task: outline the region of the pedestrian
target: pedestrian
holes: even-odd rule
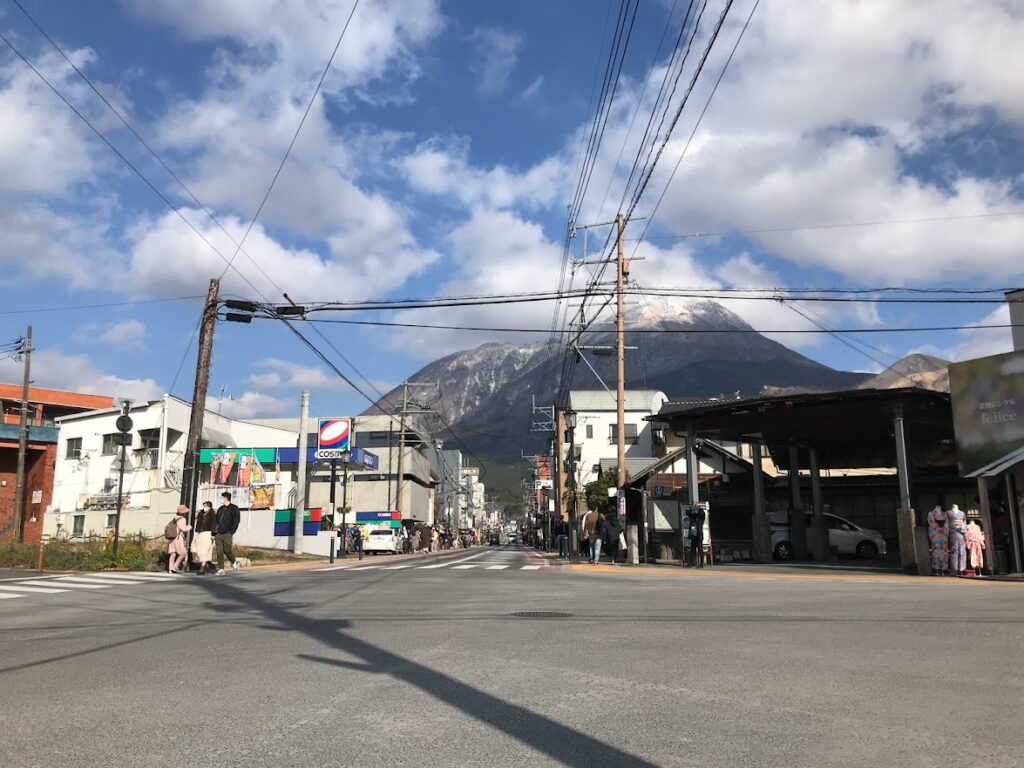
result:
[[[607,552],[609,560],[614,564],[617,560],[620,553],[620,544],[619,540],[622,530],[614,516],[613,518],[607,521],[607,525],[605,539],[605,551]]]
[[[439,545],[439,536],[438,532],[436,528],[432,528],[430,532],[429,543],[429,551],[434,552],[438,551]]]
[[[215,575],[220,576],[225,574],[224,566],[225,559],[229,560],[234,571],[239,570],[239,563],[233,552],[233,536],[240,524],[240,510],[231,500],[231,493],[226,491],[221,494],[222,502],[216,513],[216,548],[218,569]]]
[[[932,511],[927,514],[928,535],[931,549],[931,569],[936,573],[945,575],[949,566],[948,535],[948,519],[946,513],[940,506],[936,505]]]
[[[191,549],[195,559],[200,565],[199,575],[205,575],[212,567],[214,543],[213,538],[213,532],[216,526],[216,514],[211,502],[205,501],[196,518],[195,526]]]
[[[559,554],[559,558],[568,558],[568,527],[565,520],[559,519],[554,528],[554,535]]]
[[[186,505],[178,505],[175,518],[165,527],[165,536],[169,541],[167,549],[169,557],[168,566],[168,572],[172,574],[180,574],[179,568],[185,561],[187,554],[185,539],[185,534],[193,528],[186,521],[190,510]],[[173,533],[173,538],[167,534]]]
[[[420,532],[417,528],[413,533],[411,537],[411,543],[412,551],[415,553],[420,551],[421,543],[421,539]]]
[[[607,532],[608,525],[603,513],[598,512],[592,533],[590,537],[590,545],[591,549],[590,556],[590,562],[594,564],[599,564],[602,546],[602,542]]]
[[[704,567],[704,543],[703,538],[706,515],[703,507],[698,506],[689,512],[690,525],[691,565],[700,568]]]
[[[973,520],[966,526],[966,545],[969,552],[970,561],[970,565],[976,574],[983,568],[983,551],[986,547],[986,543],[984,531],[980,526],[977,521]]]
[[[946,512],[949,538],[949,545],[950,571],[957,575],[964,575],[967,569],[966,554],[966,515],[959,508],[957,504],[953,504],[951,510]]]

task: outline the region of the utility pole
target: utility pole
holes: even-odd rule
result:
[[[616,217],[617,238],[616,316],[617,404],[617,487],[622,494],[626,481],[625,450],[625,423],[624,340],[624,279],[629,269],[624,259],[623,248],[624,218],[620,212]]]
[[[192,524],[195,519],[195,499],[198,487],[198,463],[203,427],[212,356],[214,332],[219,294],[220,280],[214,277],[210,282],[199,330],[197,363],[193,394],[189,428],[183,465],[182,484],[178,503],[189,506]]]
[[[294,539],[293,552],[298,555],[303,553],[303,535],[304,515],[306,503],[307,458],[309,395],[308,390],[302,390],[299,432],[298,463],[296,482],[296,502],[294,522]]]
[[[399,428],[398,455],[398,464],[396,484],[396,491],[395,510],[402,513],[402,496],[404,469],[404,456],[405,442],[406,420],[408,404],[409,383],[407,379],[403,384],[403,394],[402,405]]]
[[[120,528],[123,509],[123,484],[127,449],[131,442],[130,434],[133,424],[130,414],[132,400],[126,399],[122,402],[121,413],[116,422],[120,458],[119,459],[118,484],[113,546],[112,550],[115,561],[118,553]]]
[[[32,327],[28,326],[21,350],[24,362],[22,397],[17,460],[14,520],[14,541],[19,542],[23,541],[23,526],[26,474],[25,468],[29,427],[28,420],[31,357],[32,347]]]

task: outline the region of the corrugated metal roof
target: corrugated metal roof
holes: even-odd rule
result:
[[[1014,450],[997,460],[967,475],[966,478],[991,477],[997,476],[1019,463],[1024,462],[1024,446]]]
[[[656,460],[649,457],[626,457],[626,470],[629,477],[632,477],[643,471],[651,462]],[[603,458],[599,460],[600,470],[603,473],[617,468],[617,459],[613,458]]]
[[[570,392],[570,404],[573,410],[579,412],[606,411],[616,411],[616,395],[614,391],[600,390],[577,390]],[[626,390],[625,395],[625,410],[630,411],[652,412],[652,405],[656,409],[660,407],[660,403],[655,403],[655,398],[665,399],[667,395],[657,390]]]

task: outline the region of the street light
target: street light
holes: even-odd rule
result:
[[[343,464],[343,487],[341,541],[341,548],[340,557],[347,558],[347,491],[348,469],[351,458],[351,450],[347,449],[341,452],[341,460]],[[330,465],[331,469],[330,488],[330,501],[332,513],[336,515],[336,492],[337,470],[337,459],[332,459]],[[330,562],[334,563],[334,554],[335,536],[331,541]]]

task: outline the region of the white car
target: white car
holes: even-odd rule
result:
[[[386,529],[374,529],[370,531],[368,536],[364,539],[363,546],[364,552],[369,553],[389,552],[390,553],[400,553],[402,549],[401,538],[395,529],[388,528]]]
[[[863,559],[870,559],[887,553],[885,539],[879,532],[861,527],[845,519],[826,512],[823,517],[828,530],[829,545],[841,555],[854,555]],[[771,541],[773,554],[777,560],[790,560],[793,556],[793,550],[788,522],[788,513],[773,513],[771,521]],[[811,546],[812,519],[809,513],[805,518],[809,550]]]

